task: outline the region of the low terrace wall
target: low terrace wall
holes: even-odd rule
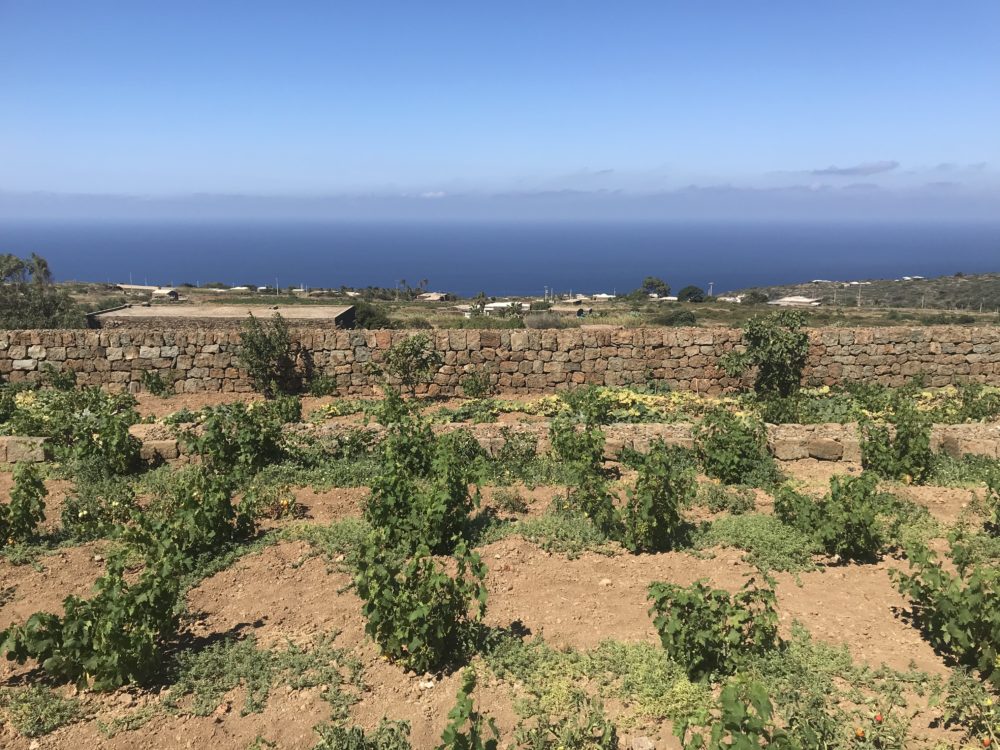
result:
[[[444,330],[429,332],[445,363],[424,391],[445,396],[457,393],[464,373],[487,367],[495,384],[506,393],[538,393],[584,384],[616,386],[657,381],[672,387],[716,394],[740,385],[719,368],[719,358],[739,343],[740,330],[728,328],[639,328],[633,329],[513,330],[496,331]],[[45,365],[75,370],[80,383],[139,391],[144,371],[154,370],[173,381],[176,392],[249,391],[252,387],[236,358],[240,337],[237,331],[218,329],[178,330],[119,329],[94,331],[0,331],[0,377],[13,381],[38,378]],[[846,381],[868,381],[897,386],[916,374],[924,374],[930,386],[966,381],[1000,384],[1000,327],[822,328],[809,330],[810,351],[803,381],[830,385]],[[326,331],[313,328],[295,328],[294,335],[301,348],[300,366],[336,378],[340,395],[370,394],[374,383],[367,364],[381,356],[393,343],[416,333],[412,331]]]
[[[860,463],[861,455],[857,425],[831,423],[811,425],[788,424],[767,426],[769,447],[777,459],[785,461],[812,458],[820,460]],[[934,425],[931,437],[931,449],[957,457],[968,454],[1000,459],[1000,424],[964,424],[960,425]],[[693,447],[692,425],[684,423],[665,424],[617,424],[604,427],[607,458],[615,458],[625,447],[646,452],[652,442],[659,440],[689,448]],[[548,422],[533,422],[511,425],[489,424],[445,424],[432,427],[436,433],[466,428],[488,452],[495,453],[505,444],[504,430],[531,435],[538,440],[538,451],[548,451]],[[130,432],[142,443],[141,456],[146,461],[187,460],[182,443],[177,439],[175,428],[163,425],[141,423],[131,427]],[[0,464],[12,464],[20,462],[40,462],[45,460],[44,439],[36,437],[0,436]],[[286,429],[334,438],[356,428],[343,425],[314,425],[302,423]],[[377,434],[382,428],[373,426],[366,428]]]
[[[861,463],[861,451],[857,425],[832,423],[811,425],[786,424],[782,425],[767,425],[769,446],[776,459],[784,461],[812,458],[819,460]],[[625,448],[646,452],[654,441],[661,440],[669,444],[693,448],[692,425],[684,423],[665,424],[616,424],[603,427],[607,457],[613,459]],[[992,458],[1000,458],[1000,424],[965,424],[961,425],[934,425],[931,436],[931,448],[958,458],[966,454],[981,455]],[[548,451],[548,422],[533,422],[511,425],[489,424],[445,424],[432,427],[437,434],[466,428],[490,454],[497,452],[505,442],[504,431],[531,435],[538,440],[538,451]],[[142,442],[142,458],[152,461],[185,458],[182,444],[176,438],[173,428],[154,424],[140,424],[132,427],[130,432]],[[314,425],[304,423],[288,427],[304,433],[334,438],[356,428],[343,425]],[[381,428],[375,426],[364,428],[378,434]]]

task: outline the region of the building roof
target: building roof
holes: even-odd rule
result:
[[[776,300],[770,301],[766,304],[780,306],[820,306],[820,299],[810,298],[802,296],[787,296]]]
[[[97,321],[126,319],[139,321],[155,319],[188,320],[238,320],[253,316],[264,319],[272,318],[276,312],[288,321],[335,321],[351,310],[352,306],[308,305],[291,305],[277,306],[257,305],[187,304],[175,304],[173,305],[131,305],[95,313],[89,316]]]

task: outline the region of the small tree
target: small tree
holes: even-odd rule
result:
[[[808,335],[800,329],[805,321],[801,312],[789,310],[782,310],[766,316],[756,316],[745,323],[742,340],[746,348],[744,353],[731,353],[723,357],[721,364],[730,376],[740,376],[752,367],[757,367],[754,389],[760,395],[787,397],[799,389],[809,349]]]
[[[699,287],[693,285],[689,285],[681,289],[678,295],[678,301],[685,302],[699,303],[705,300],[705,291]]]
[[[763,304],[768,302],[769,298],[767,294],[760,291],[751,291],[743,296],[741,303],[744,304]]]
[[[371,362],[370,369],[372,373],[386,381],[390,378],[397,379],[404,390],[414,393],[418,383],[428,382],[443,364],[443,356],[434,348],[432,338],[426,334],[417,334],[393,345],[379,362]]]
[[[669,295],[670,291],[670,286],[660,278],[652,276],[645,277],[639,291],[647,295],[654,294],[660,297],[665,297]]]
[[[280,314],[276,313],[269,323],[262,323],[251,314],[243,326],[240,345],[237,356],[240,363],[247,371],[253,385],[268,398],[293,392],[297,387],[292,340],[287,324]]]
[[[11,254],[1,254],[0,259],[0,328],[79,328],[85,326],[85,319],[81,309],[77,306],[68,293],[54,285],[48,263],[40,256],[33,254],[26,260]]]

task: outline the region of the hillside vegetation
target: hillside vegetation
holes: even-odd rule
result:
[[[1000,310],[1000,273],[972,275],[958,274],[925,279],[895,280],[867,280],[861,285],[835,281],[816,283],[808,282],[796,284],[759,287],[743,290],[734,294],[743,294],[755,291],[765,293],[771,300],[786,296],[798,295],[820,299],[823,304],[850,307],[857,307],[859,288],[863,307],[914,308],[993,312]]]

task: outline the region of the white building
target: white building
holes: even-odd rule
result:
[[[819,299],[809,298],[802,296],[788,296],[776,300],[770,301],[766,304],[783,307],[815,307],[821,304]]]

